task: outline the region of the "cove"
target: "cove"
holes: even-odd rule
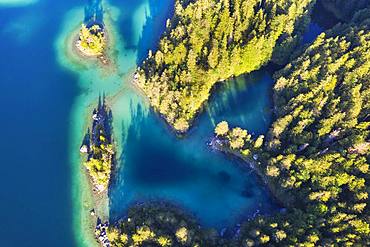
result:
[[[195,216],[203,226],[221,229],[225,227],[231,227],[242,220],[257,214],[271,214],[278,208],[253,171],[244,164],[211,150],[207,145],[208,140],[212,136],[215,123],[224,120],[250,130],[257,134],[265,133],[271,120],[270,113],[271,102],[269,96],[273,82],[267,72],[262,71],[228,81],[217,89],[206,111],[202,113],[195,126],[187,136],[180,139],[170,132],[161,118],[155,113],[151,112],[145,116],[138,115],[133,121],[127,133],[127,143],[123,150],[122,157],[122,167],[118,174],[117,180],[110,192],[110,215],[113,220],[120,218],[127,208],[135,203],[151,200],[162,200],[170,202],[184,209]]]

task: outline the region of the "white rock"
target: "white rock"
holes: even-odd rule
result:
[[[83,153],[88,153],[88,149],[87,145],[83,145],[80,149],[80,152]]]
[[[105,187],[102,185],[101,184],[97,184],[96,187],[99,193],[100,192],[101,192],[105,190]]]

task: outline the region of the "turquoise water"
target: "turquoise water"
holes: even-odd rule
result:
[[[147,54],[149,49],[154,49],[165,26],[166,19],[172,15],[173,0],[114,0],[104,3],[104,21],[110,29],[112,46],[111,55],[115,65],[112,70],[102,69],[94,63],[82,61],[68,51],[69,38],[85,18],[86,2],[41,0],[37,1],[4,1],[0,2],[0,51],[2,55],[0,62],[1,77],[0,82],[1,97],[0,124],[2,135],[0,163],[2,167],[0,187],[1,246],[93,246],[94,241],[90,232],[86,227],[89,223],[88,213],[91,208],[91,197],[80,165],[79,146],[90,120],[91,111],[102,93],[107,94],[107,103],[112,107],[114,131],[119,153],[120,170],[110,192],[110,216],[112,220],[124,216],[129,205],[146,200],[162,199],[173,203],[187,210],[198,218],[201,224],[219,229],[235,225],[240,217],[249,218],[256,212],[270,214],[278,208],[255,174],[243,164],[208,148],[207,143],[212,135],[214,125],[223,120],[248,129],[256,134],[265,133],[271,121],[271,93],[272,81],[268,71],[262,71],[224,83],[218,87],[205,110],[199,116],[189,134],[182,138],[177,138],[157,115],[151,111],[145,100],[130,84],[133,71]]]

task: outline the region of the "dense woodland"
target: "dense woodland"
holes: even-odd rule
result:
[[[204,230],[200,228],[194,218],[169,205],[157,204],[146,204],[141,206],[137,206],[130,208],[127,218],[119,222],[114,226],[110,226],[107,232],[108,237],[112,246],[119,247],[132,246],[161,247],[184,246],[198,247],[213,246],[223,246],[228,241],[218,238],[217,232],[213,230]]]
[[[316,0],[200,0],[196,1],[176,0],[174,17],[167,24],[167,30],[159,43],[158,50],[154,53],[150,51],[148,57],[137,71],[137,83],[149,98],[151,105],[159,111],[176,131],[184,132],[188,129],[191,122],[209,96],[212,88],[216,82],[256,70],[270,61],[280,64],[285,63],[293,50],[300,41],[301,35],[310,20],[309,15]]]
[[[93,111],[92,120],[92,127],[86,135],[80,150],[81,153],[87,153],[86,161],[84,162],[84,166],[88,171],[95,191],[99,192],[107,191],[110,183],[111,175],[115,162],[115,158],[114,143],[112,137],[112,128],[111,124],[112,118],[111,113],[104,100],[103,103],[99,97],[98,107]]]
[[[321,0],[322,3],[325,8],[334,13],[336,17],[342,20],[350,20],[356,12],[362,9],[370,7],[370,1],[368,0]]]
[[[355,13],[353,18],[323,33],[311,44],[296,52],[297,56],[281,70],[275,73],[274,100],[274,121],[267,135],[255,136],[239,127],[231,128],[225,120],[216,126],[214,146],[250,162],[287,211],[271,216],[260,216],[244,223],[239,233],[232,239],[220,238],[215,231],[201,229],[194,220],[175,209],[156,205],[140,206],[131,208],[126,218],[109,228],[108,236],[113,246],[266,246],[370,246],[370,209],[369,205],[370,181],[369,165],[370,157],[370,9],[365,9]],[[180,103],[189,97],[195,100],[210,78],[220,78],[231,71],[235,74],[246,72],[251,68],[256,69],[267,61],[273,59],[272,51],[267,55],[260,51],[268,46],[262,41],[269,36],[266,32],[271,28],[259,29],[262,39],[255,37],[248,41],[242,41],[252,33],[250,23],[260,23],[249,18],[241,43],[234,43],[235,30],[227,25],[219,28],[208,16],[223,16],[223,7],[228,1],[221,1],[206,12],[209,1],[198,0],[194,3],[177,3],[175,19],[168,25],[171,32],[162,38],[159,51],[148,58],[139,74],[140,85],[149,96],[153,105],[179,130],[184,130],[192,116],[187,104]],[[211,22],[209,27],[196,31],[208,30],[233,30],[231,41],[226,38],[226,46],[218,45],[217,52],[228,54],[224,56],[219,54],[213,68],[204,57],[203,49],[230,31],[218,31],[196,43],[201,45],[193,67],[189,67],[189,53],[193,53],[192,34],[197,28],[192,26],[193,22],[201,23],[197,15]],[[243,50],[254,38],[257,43],[253,43],[267,60],[251,60]],[[241,59],[244,63],[232,63],[232,49],[239,49]],[[260,1],[253,9],[258,12],[269,5],[269,1]],[[201,84],[181,79],[183,74],[191,78],[197,78]],[[175,62],[179,49],[183,49],[183,57]],[[227,7],[234,10],[236,1]],[[185,117],[179,128],[178,121],[181,117]],[[239,6],[248,7],[242,3],[254,1],[241,1]],[[171,121],[168,111],[175,115]],[[208,91],[199,106],[208,97]],[[280,47],[277,39],[273,46]],[[231,18],[233,23],[240,19]],[[203,7],[197,13],[198,5]],[[285,1],[290,7],[291,1]],[[258,19],[260,14],[252,17]],[[221,47],[234,48],[229,50]]]
[[[250,246],[261,244],[286,246],[290,245],[317,246],[370,246],[370,212],[368,195],[370,188],[369,160],[370,156],[370,10],[365,10],[358,13],[350,23],[337,26],[321,35],[299,57],[275,74],[274,98],[276,119],[265,139],[261,136],[255,140],[246,131],[239,128],[230,129],[225,121],[220,123],[215,130],[216,135],[221,139],[229,151],[253,162],[275,193],[282,203],[288,207],[290,213],[268,218],[260,218],[245,225],[239,244]]]

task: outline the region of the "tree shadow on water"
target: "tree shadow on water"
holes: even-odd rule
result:
[[[158,43],[161,37],[166,29],[166,20],[172,18],[174,11],[174,0],[149,0],[150,15],[147,15],[145,24],[138,43],[138,47],[137,64],[140,65],[148,54],[148,50],[156,50],[158,47]]]
[[[114,220],[124,215],[128,205],[131,205],[139,200],[146,200],[149,198],[166,198],[166,195],[160,192],[162,188],[174,188],[191,183],[197,173],[199,173],[194,166],[189,165],[189,159],[184,159],[180,152],[173,152],[178,149],[174,146],[173,136],[164,134],[167,130],[161,126],[162,124],[155,113],[151,111],[148,113],[139,106],[132,118],[130,126],[126,126],[123,122],[122,125],[123,133],[122,138],[125,142],[119,163],[121,164],[115,175],[115,183],[111,188],[109,193],[110,203],[110,219]]]
[[[113,0],[109,2],[114,6],[118,7],[121,12],[120,20],[117,24],[119,30],[118,31],[122,37],[125,42],[125,48],[130,49],[137,50],[137,41],[135,41],[135,35],[136,31],[135,28],[137,28],[135,21],[135,15],[142,5],[145,4],[146,0],[134,0],[136,1],[128,0]]]
[[[104,23],[103,22],[103,15],[104,13],[102,5],[102,0],[88,0],[84,10],[85,14],[84,22],[88,24],[92,22]]]

